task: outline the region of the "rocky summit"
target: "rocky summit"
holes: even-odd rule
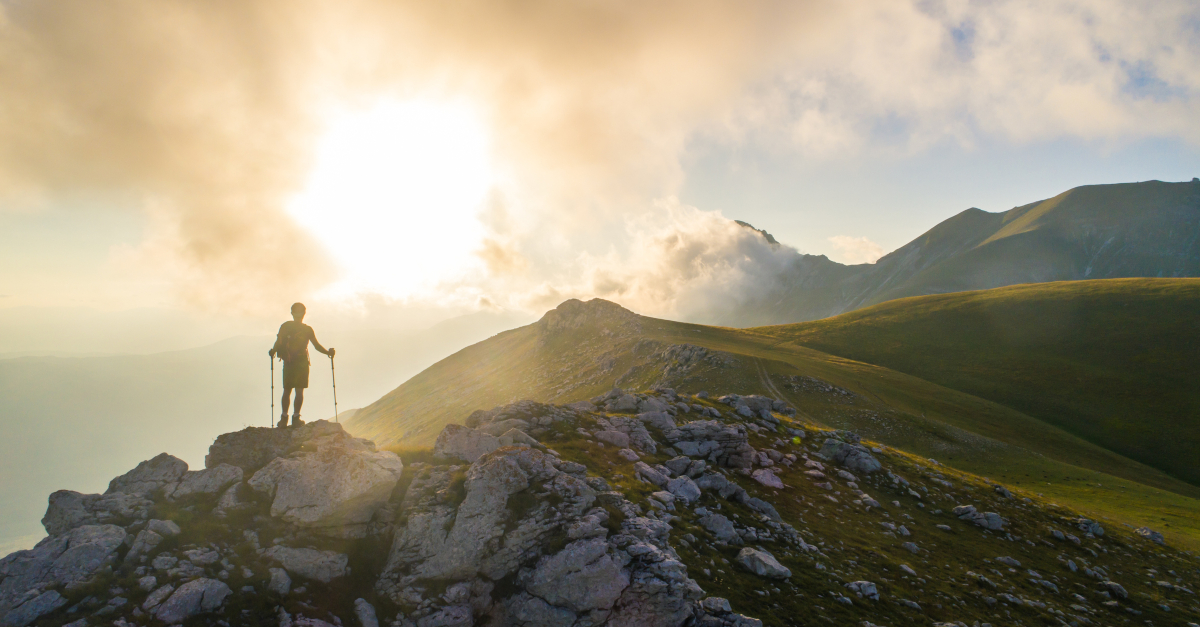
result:
[[[1152,528],[1122,529],[979,477],[839,431],[803,422],[786,402],[761,396],[686,394],[663,388],[639,392],[619,390],[565,406],[522,401],[468,414],[442,430],[432,449],[384,450],[323,420],[292,429],[251,428],[217,437],[200,471],[165,453],[112,480],[105,494],[53,493],[43,522],[49,537],[0,561],[0,624],[17,626],[266,625],[285,627],[631,626],[884,625],[1035,625],[1196,624],[1197,565],[1193,555],[1173,548]]]

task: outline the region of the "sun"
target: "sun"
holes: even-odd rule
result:
[[[487,129],[473,110],[464,104],[423,101],[381,101],[369,109],[345,112],[335,115],[317,147],[314,166],[304,189],[289,206],[290,214],[328,249],[344,271],[341,280],[329,291],[344,294],[370,290],[398,298],[409,297],[470,271],[476,262],[473,252],[479,247],[484,230],[477,216],[493,182]]]

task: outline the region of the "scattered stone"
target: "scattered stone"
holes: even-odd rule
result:
[[[1163,535],[1159,532],[1153,530],[1148,527],[1143,526],[1135,530],[1137,534],[1160,545],[1165,545],[1165,541]]]
[[[618,449],[617,454],[624,459],[631,462],[640,460],[640,456],[632,450],[627,448],[623,448],[619,450]]]
[[[784,489],[784,484],[770,469],[757,469],[752,474],[752,478],[764,486],[776,489]]]
[[[844,586],[862,598],[864,597],[871,600],[879,600],[879,594],[874,583],[866,581],[856,581],[845,584]]]
[[[286,570],[282,568],[269,568],[270,579],[267,585],[267,590],[278,595],[285,596],[290,592],[292,582]]]

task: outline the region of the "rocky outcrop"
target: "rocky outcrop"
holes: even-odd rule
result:
[[[728,424],[712,420],[702,420],[684,423],[677,428],[664,433],[665,439],[684,455],[693,458],[703,458],[716,465],[732,467],[749,468],[753,465],[755,450],[748,443],[749,436],[744,425],[738,424]]]
[[[32,549],[13,553],[0,560],[0,616],[13,625],[25,620],[25,624],[56,608],[57,599],[52,595],[44,598],[41,591],[53,588],[68,588],[84,583],[117,561],[117,552],[127,536],[125,529],[115,525],[83,525],[63,534],[46,538]]]
[[[274,459],[284,457],[296,452],[308,442],[327,435],[343,433],[342,426],[321,419],[298,427],[284,429],[260,427],[250,427],[239,431],[218,436],[205,458],[205,468],[214,468],[222,464],[226,464],[239,467],[247,474],[252,474]]]
[[[817,455],[840,465],[853,472],[865,475],[878,471],[882,466],[872,455],[870,451],[856,441],[846,441],[840,438],[828,438]]]
[[[353,438],[337,427],[307,443],[305,449],[283,458],[276,458],[255,473],[247,483],[250,488],[271,498],[271,516],[295,525],[316,530],[338,537],[363,537],[366,533],[366,525],[389,498],[402,473],[403,463],[394,453],[376,451],[373,443]]]

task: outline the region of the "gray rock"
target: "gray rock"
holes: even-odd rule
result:
[[[620,413],[633,412],[638,409],[638,399],[631,394],[626,394],[609,401],[605,406],[605,410],[609,412]]]
[[[126,538],[126,530],[114,525],[83,525],[64,534],[43,539],[32,549],[15,552],[0,560],[0,616],[4,616],[29,601],[25,593],[36,588],[70,587],[88,580],[103,568],[116,561],[116,553]],[[40,602],[47,603],[53,598],[48,597]]]
[[[169,484],[179,481],[188,469],[187,463],[166,453],[162,453],[152,459],[142,462],[132,470],[110,481],[106,494],[118,493],[133,494],[144,496],[151,496]]]
[[[555,607],[536,597],[522,591],[506,601],[505,608],[510,620],[505,624],[545,627],[570,627],[575,624],[577,617],[575,613],[563,608]]]
[[[624,448],[617,451],[619,456],[628,461],[638,461],[640,458],[637,453],[632,450],[627,448]]]
[[[131,520],[144,519],[153,505],[152,501],[140,495],[134,494],[116,493],[101,495],[80,493],[72,491],[63,490],[52,493],[48,500],[48,508],[42,522],[49,536],[57,536],[84,525],[119,523],[123,526]]]
[[[1161,545],[1165,545],[1165,540],[1162,534],[1147,527],[1143,526],[1135,530],[1135,533],[1142,537]]]
[[[581,413],[594,413],[597,409],[596,405],[587,401],[579,401],[568,404],[567,407]]]
[[[138,581],[138,587],[142,590],[148,592],[154,589],[157,585],[157,578],[152,575],[142,576]]]
[[[510,428],[498,437],[501,446],[523,445],[528,446],[536,446],[540,443],[523,431],[515,428]]]
[[[712,614],[725,614],[733,612],[731,606],[727,599],[719,597],[708,597],[700,601],[701,608],[706,612]]]
[[[164,538],[177,536],[181,533],[181,529],[178,524],[170,520],[151,519],[147,525],[147,529],[156,533]]]
[[[856,581],[845,584],[845,587],[855,593],[861,598],[867,598],[871,600],[879,600],[879,595],[875,584],[867,581]]]
[[[1001,557],[997,557],[995,561],[1008,566],[1013,567],[1020,567],[1021,563],[1017,560],[1011,557],[1007,556],[1003,556]]]
[[[701,495],[701,491],[693,481],[692,479],[686,476],[682,476],[669,480],[667,484],[667,490],[677,498],[689,503],[694,502],[699,499]]]
[[[901,544],[901,548],[903,548],[915,554],[920,552],[920,548],[916,544],[910,541],[911,542],[905,542]]]
[[[628,448],[630,441],[628,434],[617,431],[606,430],[595,433],[595,438],[603,442],[622,448]]]
[[[791,571],[782,565],[772,556],[764,551],[750,547],[745,547],[739,553],[736,559],[737,562],[758,576],[773,579],[785,579],[791,576]]]
[[[643,462],[639,461],[634,464],[634,468],[636,473],[651,483],[660,487],[664,487],[668,484],[669,480],[667,476]]]
[[[471,607],[466,605],[452,606],[446,607],[425,617],[418,619],[417,623],[417,627],[470,627],[474,624]]]
[[[248,475],[265,465],[275,458],[284,457],[298,450],[313,439],[335,434],[345,434],[342,425],[324,420],[317,420],[298,427],[284,429],[261,427],[250,427],[237,432],[220,435],[209,449],[205,462],[206,468],[214,468],[222,464],[228,464],[239,467]]]
[[[55,590],[49,590],[23,603],[5,614],[3,618],[3,624],[7,626],[24,627],[40,617],[56,610],[65,605],[68,600]]]
[[[434,446],[434,455],[440,458],[459,459],[469,462],[473,462],[482,456],[501,447],[498,437],[480,430],[473,429],[460,425],[451,424],[446,426],[439,435]]]
[[[1104,587],[1111,595],[1121,599],[1127,599],[1129,595],[1125,588],[1116,582],[1110,581],[1103,581],[1100,585]]]
[[[170,596],[176,590],[173,585],[168,583],[153,591],[146,599],[141,606],[143,610],[152,611]]]
[[[125,558],[128,562],[136,560],[140,557],[147,555],[165,539],[162,536],[149,529],[144,529],[136,536],[130,549]]]
[[[660,410],[638,414],[638,419],[648,426],[664,431],[664,432],[675,428],[676,424],[669,414],[664,411]]]
[[[193,616],[218,610],[232,591],[225,583],[213,579],[201,578],[186,583],[179,587],[167,600],[157,607],[154,614],[157,619],[169,624],[178,623]]]
[[[542,558],[526,583],[526,590],[553,605],[569,609],[577,613],[600,609],[607,610],[611,608],[621,593],[630,583],[629,576],[609,553],[607,543],[600,538],[573,542],[555,555]]]
[[[379,623],[374,606],[363,598],[355,599],[355,613],[361,627],[379,627]]]
[[[243,472],[241,468],[228,464],[220,464],[212,468],[198,471],[189,471],[185,472],[177,487],[167,493],[167,497],[173,500],[199,494],[215,494],[222,491],[230,485],[241,481],[243,477]]]
[[[743,501],[745,505],[763,514],[776,521],[781,521],[782,519],[775,508],[769,503],[756,497],[746,498]]]
[[[676,475],[682,475],[686,473],[693,460],[685,456],[678,456],[664,463],[664,465]]]
[[[253,489],[272,497],[271,515],[293,524],[341,537],[365,535],[365,525],[390,496],[402,473],[403,463],[394,453],[374,451],[374,444],[338,432],[308,442],[315,451],[296,452],[287,458],[277,458],[255,473],[247,483]]]
[[[285,597],[290,591],[292,582],[286,570],[282,568],[269,568],[270,579],[266,590]]]
[[[329,551],[323,551],[307,548],[293,548],[281,546],[274,546],[264,551],[263,556],[274,561],[279,564],[291,574],[327,583],[335,579],[346,575],[348,559],[347,555]]]
[[[512,418],[480,425],[476,430],[494,436],[499,437],[508,431],[515,429],[521,431],[528,431],[531,425],[528,421],[516,418]]]
[[[759,483],[767,487],[778,489],[784,489],[784,483],[769,469],[756,469],[752,474],[752,478]]]
[[[830,460],[853,472],[868,474],[880,470],[882,466],[871,454],[867,448],[857,443],[847,442],[834,438],[829,438],[825,442],[818,454],[822,457]]]
[[[738,535],[731,521],[723,515],[715,513],[709,513],[699,518],[699,523],[715,537],[718,541],[729,542],[738,537]]]

